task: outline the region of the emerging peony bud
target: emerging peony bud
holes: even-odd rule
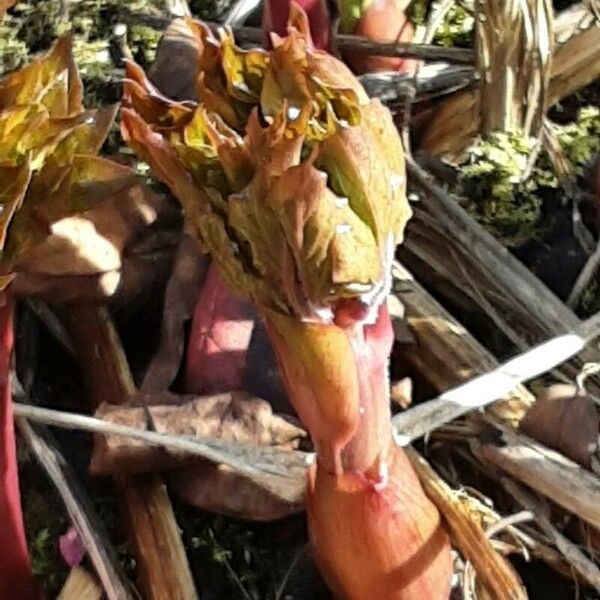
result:
[[[273,51],[238,49],[227,31],[217,39],[206,26],[188,20],[187,27],[196,36],[198,51],[198,103],[171,101],[157,92],[140,68],[130,63],[124,87],[125,103],[122,125],[123,136],[181,201],[190,224],[232,290],[250,296],[265,321],[290,398],[313,439],[317,452],[317,468],[310,492],[311,529],[322,564],[345,597],[363,600],[367,589],[382,577],[390,598],[416,598],[412,590],[431,590],[424,598],[439,600],[447,598],[450,562],[446,536],[436,532],[433,546],[428,538],[439,528],[439,515],[424,496],[407,461],[395,458],[392,466],[393,486],[389,488],[391,431],[387,363],[393,336],[384,300],[389,292],[391,261],[411,212],[406,198],[403,149],[390,114],[378,100],[369,100],[362,86],[343,63],[312,47],[305,15],[293,5],[288,37],[273,36]],[[344,518],[363,519],[355,531],[368,538],[373,555],[363,566],[364,582],[359,585],[348,572],[354,563],[344,561],[364,540],[341,532]],[[407,512],[406,498],[399,493],[406,479],[416,506]],[[325,515],[339,502],[340,512],[330,528]],[[376,503],[355,507],[355,498],[376,498]],[[403,531],[406,523],[418,523],[418,534]],[[431,552],[431,560],[420,561],[420,552]],[[417,573],[408,567],[416,561]]]
[[[406,200],[402,148],[390,115],[378,100],[370,100],[347,68],[330,55],[309,49],[303,36],[294,29],[288,38],[277,40],[271,54],[258,50],[243,51],[235,46],[229,33],[222,33],[220,42],[198,23],[188,23],[198,37],[199,64],[207,67],[198,74],[200,104],[172,102],[160,95],[137,66],[129,64],[124,89],[126,107],[123,117],[123,136],[180,198],[188,217],[232,289],[249,294],[258,305],[307,322],[332,322],[337,304],[352,297],[375,309],[387,293],[390,261],[411,211]]]
[[[40,597],[31,576],[21,512],[9,382],[8,378],[12,345],[12,293],[23,293],[25,276],[28,288],[35,287],[38,292],[53,289],[59,276],[78,277],[89,282],[91,277],[114,273],[121,267],[121,252],[132,231],[144,227],[144,218],[135,211],[151,208],[146,203],[142,185],[131,170],[96,156],[106,137],[116,112],[116,107],[95,111],[85,110],[82,104],[82,85],[72,55],[70,37],[58,41],[46,55],[0,80],[0,344],[0,523],[0,597],[30,599]]]

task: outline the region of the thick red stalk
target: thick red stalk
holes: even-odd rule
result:
[[[331,36],[329,15],[325,0],[295,0],[296,4],[304,10],[309,20],[310,28],[313,44],[317,49],[328,50],[330,46]],[[263,45],[268,48],[270,44],[270,34],[274,33],[284,37],[287,33],[288,21],[292,0],[265,0],[264,4],[262,25],[263,31]]]
[[[373,593],[387,600],[446,600],[449,594],[452,565],[449,543],[436,508],[426,496],[404,452],[393,444],[387,370],[393,335],[387,307],[383,304],[373,325],[362,325],[363,311],[356,309],[357,301],[344,301],[336,312],[335,323],[307,324],[266,311],[264,315],[270,337],[275,349],[290,398],[315,442],[318,460],[309,478],[307,500],[310,531],[320,567],[334,590],[346,600],[369,600]]]
[[[224,282],[212,262],[196,303],[188,345],[185,370],[185,391],[191,393],[211,393],[241,388],[246,365],[246,358],[253,327],[253,311],[249,300],[233,295]]]
[[[9,375],[11,354],[13,345],[12,305],[7,296],[0,297],[0,363],[0,600],[32,600],[38,597],[31,573],[21,507],[12,406]]]
[[[414,34],[413,25],[405,13],[410,3],[409,0],[372,0],[358,21],[350,30],[344,32],[360,36],[375,42],[411,42]],[[360,74],[375,71],[395,71],[403,73],[413,73],[417,65],[417,61],[410,59],[395,57],[386,57],[354,52],[346,52],[345,57],[355,72]],[[344,4],[344,0],[338,0],[339,5]]]

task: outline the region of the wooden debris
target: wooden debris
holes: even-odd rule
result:
[[[415,211],[401,255],[410,263],[416,258],[419,264],[426,264],[435,270],[437,283],[443,282],[443,290],[462,291],[460,297],[465,298],[465,292],[469,303],[490,317],[496,326],[520,347],[527,347],[555,336],[574,331],[581,325],[581,320],[517,259],[433,181],[431,177],[409,157],[407,161],[410,174],[417,186],[425,192],[424,208]],[[571,379],[577,375],[583,362],[598,362],[598,352],[589,346],[581,352],[578,359],[565,364],[562,369]],[[594,395],[600,390],[595,378],[591,378],[587,387]]]
[[[388,42],[376,42],[357,36],[345,34],[336,34],[335,39],[336,47],[341,51],[348,51],[379,56],[384,56],[414,58],[431,61],[442,61],[457,64],[474,64],[474,54],[471,49],[459,48],[445,48],[437,45]],[[165,30],[172,20],[163,17],[126,10],[121,11],[120,18],[121,22],[128,24],[142,24],[160,30]],[[242,26],[231,28],[238,44],[256,46],[262,44],[262,32],[260,28]],[[223,25],[215,23],[206,23],[214,30],[218,30]]]
[[[481,76],[480,89],[481,101],[482,135],[498,131],[521,131],[526,137],[539,135],[542,126],[547,100],[553,44],[553,7],[550,0],[489,0],[476,3],[475,18],[475,40],[477,68]]]
[[[416,339],[416,344],[406,352],[406,358],[420,375],[437,390],[444,391],[458,383],[467,381],[475,376],[498,367],[496,359],[423,288],[403,266],[396,264],[394,268],[394,286],[393,290],[405,307],[406,317]],[[514,424],[518,423],[535,400],[525,387],[517,386],[509,396],[489,407],[489,411],[504,421]]]
[[[494,443],[474,443],[475,452],[478,457],[489,462],[585,521],[597,529],[600,529],[600,478],[580,466],[563,455],[509,429],[495,424],[502,433],[501,445]]]
[[[500,481],[509,494],[520,504],[534,513],[537,524],[553,543],[576,573],[588,584],[600,592],[600,569],[580,549],[553,526],[535,498],[512,480],[504,478]]]
[[[171,504],[164,484],[158,475],[133,477],[115,477],[115,486],[122,499],[120,505],[125,515],[137,559],[145,598],[149,600],[197,600],[197,594]],[[67,326],[77,350],[91,405],[96,406],[107,400],[119,405],[128,401],[135,392],[135,386],[117,333],[106,309],[93,305],[80,305],[71,307],[65,317]]]
[[[103,596],[103,589],[96,581],[84,568],[77,566],[72,569],[63,588],[58,596],[57,600],[100,600]]]
[[[384,103],[391,106],[397,106],[402,104],[408,96],[414,95],[413,103],[428,100],[455,92],[465,88],[477,81],[478,77],[476,70],[472,66],[454,65],[449,65],[442,63],[432,63],[423,66],[416,76],[403,73],[386,72],[380,73],[368,73],[360,76],[359,79],[369,96],[378,98]]]

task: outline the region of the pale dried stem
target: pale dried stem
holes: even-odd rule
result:
[[[497,367],[497,360],[486,350],[435,300],[404,269],[401,278],[395,281],[394,292],[404,305],[407,319],[417,341],[405,357],[414,367],[433,387],[442,392],[459,383]],[[554,499],[555,495],[561,499],[561,505],[572,511],[579,517],[582,509],[588,521],[596,521],[600,515],[600,500],[594,491],[600,481],[597,477],[559,455],[536,445],[542,461],[519,461],[520,474],[524,481],[547,493]],[[518,386],[510,396],[486,408],[486,414],[498,431],[511,431],[504,424],[516,425],[535,398],[522,386]],[[564,574],[565,569],[556,553],[543,544],[537,546],[528,544],[532,551],[554,568]],[[454,435],[473,439],[478,429],[476,417],[471,428],[455,428]],[[577,486],[566,485],[563,470],[565,464]],[[547,455],[557,460],[543,470]],[[470,456],[475,465],[481,465],[484,472],[488,470],[485,463],[477,463],[477,458]]]
[[[102,584],[108,600],[129,600],[133,597],[130,592],[130,585],[123,572],[116,553],[104,528],[93,507],[92,503],[77,477],[62,455],[58,447],[43,429],[37,430],[24,418],[15,414],[15,422],[22,438],[30,449],[56,488],[64,504],[70,519],[77,531]]]
[[[526,437],[494,422],[494,426],[502,432],[502,447],[492,443],[474,443],[474,453],[482,459],[489,462],[585,521],[597,529],[600,529],[600,478],[554,450],[549,449]]]
[[[101,600],[104,595],[103,590],[97,582],[86,570],[78,566],[72,569],[57,599],[58,600]]]
[[[455,64],[473,65],[474,61],[474,54],[472,50],[461,48],[446,48],[429,44],[416,44],[400,42],[375,42],[362,37],[345,34],[336,34],[334,42],[339,50],[381,56],[413,58],[432,61],[442,61]],[[163,31],[169,25],[170,19],[158,16],[122,10],[119,16],[121,22],[129,24],[143,24]],[[233,27],[232,30],[238,43],[243,44],[262,45],[262,29],[251,27]],[[214,30],[221,28],[221,24],[210,22],[206,24]]]
[[[515,336],[532,345],[556,336],[576,331],[581,325],[581,320],[536,277],[453,199],[414,161],[407,159],[408,169],[414,183],[424,192],[423,209],[415,210],[414,222],[410,224],[403,252],[409,257],[418,257],[420,262],[433,268],[436,274],[436,284],[444,283],[443,291],[450,289],[464,299],[471,286],[466,281],[461,269],[468,270],[470,279],[478,286],[478,293],[470,293],[470,304],[485,314],[491,305],[494,312],[490,315],[497,325],[503,324],[503,328],[509,337]],[[577,359],[565,364],[561,370],[569,377],[575,377],[584,362],[599,362],[600,356],[596,347],[589,346],[582,351]],[[449,246],[462,263],[462,268],[447,260]],[[589,391],[598,396],[599,387],[597,378],[592,378]],[[481,292],[489,305],[481,304],[477,298]],[[418,233],[415,240],[412,231]]]
[[[422,457],[411,448],[406,448],[407,453],[413,467],[417,473],[427,495],[437,507],[447,523],[453,545],[460,551],[464,558],[470,561],[475,569],[478,577],[493,598],[505,600],[527,599],[527,595],[517,575],[510,565],[493,547],[484,530],[469,511],[468,504],[465,499],[447,485]]]
[[[477,67],[481,76],[481,102],[482,134],[497,131],[520,131],[526,136],[539,134],[546,105],[553,45],[553,7],[549,0],[481,0],[476,3],[475,30]]]
[[[600,24],[588,3],[580,3],[557,15],[553,28],[556,44],[550,61],[541,53],[536,59],[535,50],[520,54],[524,47],[510,45],[510,36],[504,43],[504,51],[497,54],[491,34],[493,28],[486,28],[487,23],[481,23],[483,40],[489,34],[490,39],[484,42],[479,58],[482,76],[488,78],[493,85],[482,84],[481,89],[473,89],[456,94],[443,101],[428,116],[425,128],[420,137],[420,149],[455,160],[478,133],[507,128],[510,123],[520,122],[527,133],[531,125],[533,133],[537,135],[541,119],[547,108],[593,81],[600,75]],[[532,90],[522,89],[535,66],[537,73]],[[518,70],[519,56],[528,58],[530,63],[521,74]],[[542,27],[547,27],[549,18],[548,10],[544,1]],[[504,61],[512,58],[514,63],[504,74]],[[526,110],[520,117],[518,112],[523,104]],[[548,76],[547,92],[542,86]],[[540,103],[535,105],[536,96]],[[500,0],[492,0],[501,4]]]

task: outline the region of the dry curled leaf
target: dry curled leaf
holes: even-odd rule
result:
[[[561,451],[567,457],[589,468],[591,456],[597,447],[600,421],[597,408],[591,398],[578,390],[577,386],[568,384],[556,384],[545,389],[538,396],[537,400],[521,422],[520,428],[527,435],[537,440],[548,447]]]
[[[199,291],[205,277],[208,264],[207,258],[201,256],[199,245],[195,239],[185,234],[181,239],[175,257],[170,277],[165,292],[160,338],[157,349],[149,365],[141,387],[141,392],[160,392],[168,389],[175,379],[180,368],[184,350],[184,323],[192,317]]]
[[[97,409],[96,416],[111,422],[147,430],[154,430],[161,433],[220,439],[226,441],[295,448],[305,435],[303,430],[273,413],[270,405],[265,401],[241,392],[220,394],[202,397],[192,396],[179,396],[168,393],[161,394],[144,394],[140,400],[146,402],[147,406],[117,406],[104,404]],[[95,474],[106,474],[120,472],[144,472],[168,469],[198,461],[179,452],[173,452],[150,446],[140,441],[110,435],[96,437],[90,470]],[[184,403],[179,405],[173,405],[177,401]],[[153,404],[162,401],[163,405]]]

